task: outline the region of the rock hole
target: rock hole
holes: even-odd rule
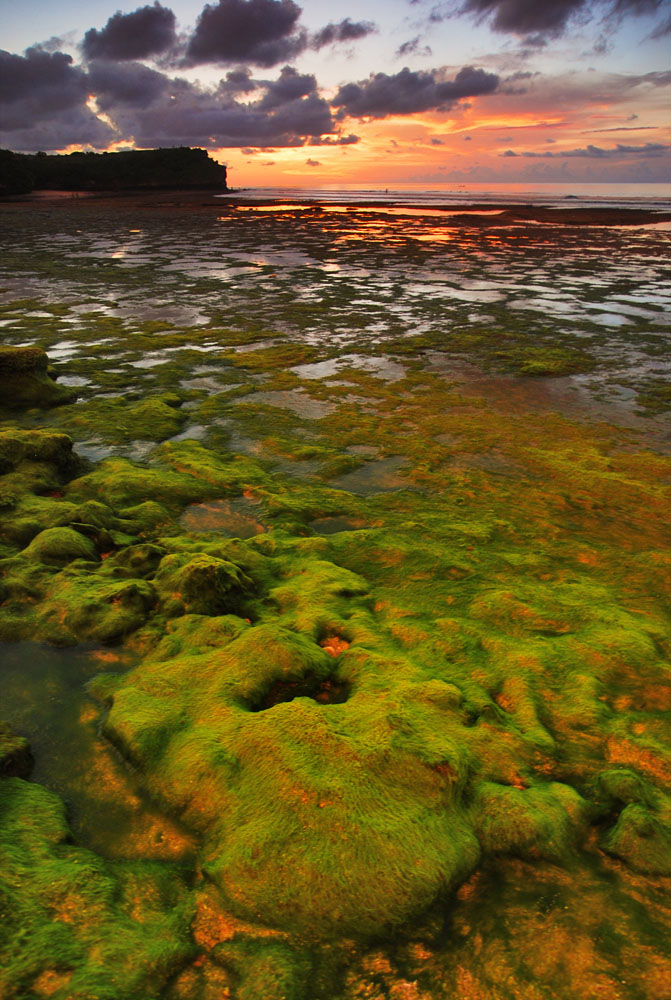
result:
[[[341,681],[330,677],[322,678],[312,675],[307,675],[295,681],[281,680],[275,682],[262,696],[248,703],[249,710],[253,712],[264,711],[284,702],[288,702],[300,697],[309,697],[321,705],[346,703],[350,695],[351,685],[346,681]]]

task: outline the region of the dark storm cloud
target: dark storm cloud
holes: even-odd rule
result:
[[[551,0],[544,2],[537,0],[465,0],[458,12],[472,14],[481,19],[489,18],[492,29],[499,32],[507,32],[524,35],[537,33],[554,34],[562,31],[570,18],[587,5],[585,0]]]
[[[217,147],[299,147],[305,145],[323,145],[340,144],[328,104],[315,95],[289,102],[271,111],[262,109],[259,103],[248,105],[234,103],[223,106],[209,95],[193,91],[177,95],[174,99],[134,113],[126,123],[123,115],[114,117],[126,133],[131,127],[138,146],[154,146],[178,144]]]
[[[163,95],[170,86],[170,82],[166,76],[139,63],[119,63],[96,60],[89,65],[88,79],[90,91],[96,96],[101,111],[107,111],[118,105],[131,105],[137,107],[148,106]]]
[[[72,57],[62,52],[49,52],[35,46],[20,56],[0,50],[0,145],[19,151],[32,151],[57,149],[72,144],[104,147],[118,137],[108,124],[99,120],[86,105],[89,89],[88,77],[81,69],[72,65]]]
[[[441,80],[437,71],[426,72],[412,71],[406,67],[394,75],[379,73],[371,75],[368,80],[342,85],[333,101],[334,106],[340,108],[340,116],[383,118],[392,115],[401,115],[430,110],[447,110],[462,98],[492,93],[498,86],[499,76],[468,66],[461,69],[452,81]]]
[[[32,151],[60,148],[71,143],[80,144],[100,143],[105,146],[116,137],[109,126],[99,121],[86,106],[88,83],[86,74],[80,69],[73,66],[71,57],[63,52],[47,52],[39,48],[30,48],[21,56],[0,50],[0,146],[21,151]]]
[[[602,160],[607,159],[615,159],[628,156],[643,157],[658,157],[668,155],[671,150],[671,145],[655,143],[647,143],[642,146],[633,146],[618,144],[614,147],[608,148],[599,147],[591,144],[583,148],[578,148],[559,152],[549,151],[538,152],[530,151],[519,153],[512,150],[507,150],[500,155],[507,158],[514,157],[552,159],[567,158],[586,158]]]
[[[593,15],[601,16],[603,20],[617,23],[627,17],[654,14],[668,4],[668,0],[465,0],[461,2],[440,4],[432,11],[432,15],[448,16],[454,13],[472,15],[478,20],[487,20],[494,31],[535,38],[534,45],[542,41],[544,36],[556,36],[564,32],[572,19],[590,20]]]
[[[187,45],[186,61],[192,65],[203,63],[249,62],[265,67],[270,67],[293,58],[306,48],[308,39],[305,31],[298,28],[297,23],[302,10],[291,0],[218,0],[218,3],[205,5]]]
[[[175,23],[175,14],[169,9],[164,7],[156,0],[155,4],[142,7],[129,14],[123,14],[119,11],[111,17],[100,31],[93,28],[86,32],[82,45],[83,54],[87,59],[126,60],[136,60],[164,53],[176,44]]]
[[[340,136],[329,104],[317,94],[317,85],[314,76],[298,74],[293,68],[285,67],[277,81],[252,80],[244,69],[228,75],[215,90],[207,90],[184,79],[164,77],[165,85],[150,104],[138,97],[136,103],[118,101],[105,109],[123,136],[133,136],[136,144],[141,147],[179,144],[212,147],[276,148],[309,145],[339,145],[357,141],[357,137]],[[257,100],[243,103],[235,99],[235,87],[258,91],[260,96]],[[118,81],[104,79],[107,95],[111,95]],[[130,98],[132,88],[130,84],[122,96]],[[231,89],[231,75],[235,83]]]
[[[54,116],[50,116],[41,121],[18,120],[10,121],[3,119],[0,131],[0,145],[18,152],[55,151],[70,145],[104,149],[111,143],[119,139],[119,135],[107,124],[101,121],[85,107],[65,110]]]
[[[0,50],[0,104],[4,106],[13,105],[24,105],[29,115],[33,116],[43,111],[53,111],[74,106],[79,103],[87,88],[86,75],[82,70],[72,65],[72,57],[62,52],[47,52],[40,48],[34,47],[26,50],[25,55],[21,56]]]
[[[263,109],[270,109],[316,93],[317,89],[317,82],[314,76],[310,74],[299,74],[293,67],[285,66],[282,70],[278,79],[274,81],[265,83],[266,91],[258,105]]]
[[[251,72],[248,68],[244,67],[229,71],[226,75],[225,79],[220,80],[218,87],[218,93],[225,95],[231,94],[250,93],[258,88],[258,83],[251,78]]]
[[[340,43],[357,40],[377,31],[376,25],[370,21],[352,22],[350,18],[346,18],[336,24],[331,22],[313,36],[310,43],[312,48],[318,49],[325,46]]]
[[[174,78],[134,61],[91,60],[86,71],[73,66],[70,55],[30,49],[23,57],[0,51],[0,146],[27,151],[60,149],[73,144],[105,149],[112,141],[132,141],[139,147],[183,145],[262,148],[345,145],[359,141],[356,135],[341,135],[328,102],[318,95],[316,78],[285,66],[276,81],[253,79],[248,68],[239,67],[231,71],[211,90],[179,77]],[[237,101],[236,94],[259,94],[255,101]],[[96,102],[86,105],[90,94]]]

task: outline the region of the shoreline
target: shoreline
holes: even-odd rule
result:
[[[448,225],[506,226],[532,223],[552,224],[616,226],[621,225],[647,225],[671,222],[671,211],[662,211],[646,208],[579,207],[573,204],[560,208],[502,200],[498,202],[474,202],[457,206],[452,203],[433,205],[429,208],[418,199],[391,197],[387,200],[372,200],[353,203],[347,200],[307,199],[294,202],[290,197],[247,198],[243,193],[215,192],[211,189],[182,190],[178,189],[163,189],[159,191],[109,192],[78,192],[46,191],[0,199],[0,210],[40,208],[75,208],[81,210],[111,206],[142,211],[220,213],[226,209],[305,211],[378,211],[383,214],[390,210],[422,210],[444,219]]]

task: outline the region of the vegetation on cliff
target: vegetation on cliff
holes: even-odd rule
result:
[[[211,159],[205,149],[184,147],[172,147],[146,150],[131,150],[111,153],[75,152],[68,154],[22,154],[0,149],[0,195],[22,194],[35,190],[110,191],[173,188],[177,189],[204,188],[226,189],[226,167]]]

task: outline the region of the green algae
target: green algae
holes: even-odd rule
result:
[[[196,835],[195,889],[155,890],[156,869],[136,869],[135,980],[113,968],[112,948],[91,980],[91,957],[115,923],[98,923],[54,950],[70,962],[21,973],[24,992],[87,995],[135,995],[327,998],[496,996],[524,988],[532,997],[655,996],[654,967],[661,959],[661,879],[668,870],[668,659],[668,458],[639,450],[614,428],[581,425],[496,393],[480,396],[425,368],[422,351],[444,346],[442,333],[411,346],[405,377],[390,385],[354,365],[338,373],[350,386],[300,379],[282,368],[325,356],[292,342],[227,355],[216,371],[223,378],[268,376],[261,390],[298,392],[334,405],[319,421],[256,401],[253,380],[230,393],[163,396],[197,357],[186,349],[169,364],[135,372],[127,399],[91,399],[42,418],[84,441],[102,418],[107,441],[162,438],[183,426],[186,412],[206,424],[221,418],[264,444],[263,457],[237,454],[225,426],[200,441],[171,441],[152,451],[144,464],[113,456],[91,468],[73,460],[70,442],[45,444],[44,431],[6,426],[2,488],[1,634],[67,644],[125,642],[142,660],[129,674],[103,675],[90,689],[105,704],[101,730],[134,768],[145,793]],[[523,332],[502,341],[498,325],[454,337],[454,352],[527,374],[548,375],[588,369],[588,355],[545,342],[531,350]],[[235,499],[245,492],[259,501],[266,533],[237,541],[186,530],[180,518],[188,504]],[[409,490],[363,497],[332,486],[332,477],[356,467],[365,475],[373,457],[346,449],[373,445],[376,457],[400,456]],[[213,329],[182,331],[148,320],[131,343],[130,361],[161,345],[205,344]],[[46,887],[39,884],[24,923],[26,952],[44,949]],[[126,876],[98,859],[91,867],[91,886],[114,886],[113,901],[125,900]],[[316,536],[312,523],[334,517],[355,529]],[[260,338],[250,329],[217,334],[223,347]],[[286,466],[318,462],[309,482],[296,484]],[[108,348],[101,343],[92,362],[76,360],[71,370],[92,375]],[[49,539],[71,542],[56,559],[37,557]],[[119,278],[118,288],[141,287],[147,273]],[[170,923],[171,905],[188,897],[179,921]],[[635,969],[636,982],[622,986],[623,969]],[[330,951],[332,964],[319,975],[320,956]],[[44,340],[60,334],[45,318]],[[127,368],[114,384],[126,393]],[[96,857],[65,843],[75,857]],[[22,796],[19,814],[35,806]],[[203,931],[204,898],[211,922]]]
[[[186,934],[190,914],[187,894],[179,872],[146,863],[135,865],[116,865],[104,862],[90,851],[71,845],[61,800],[43,788],[17,778],[0,779],[0,799],[2,818],[0,897],[3,930],[0,939],[0,987],[7,998],[37,995],[130,999],[158,990],[187,959],[193,950]],[[136,919],[140,907],[143,919]]]
[[[14,777],[27,778],[32,768],[33,759],[29,744],[26,738],[18,735],[5,723],[0,720],[0,776],[5,777]]]
[[[71,390],[57,384],[47,373],[47,354],[37,347],[18,347],[0,346],[0,389],[3,409],[46,408],[72,401],[76,394]]]
[[[63,565],[78,559],[97,562],[98,556],[96,548],[92,541],[77,531],[67,527],[54,527],[45,530],[36,535],[27,547],[21,554],[23,558],[41,563]]]
[[[165,394],[161,396],[154,396],[135,402],[128,401],[121,397],[110,399],[97,399],[81,404],[70,411],[65,410],[59,423],[67,432],[72,434],[95,428],[96,436],[103,440],[116,442],[146,440],[159,442],[175,435],[181,430],[187,419],[187,414],[179,410],[182,401],[176,394]]]

